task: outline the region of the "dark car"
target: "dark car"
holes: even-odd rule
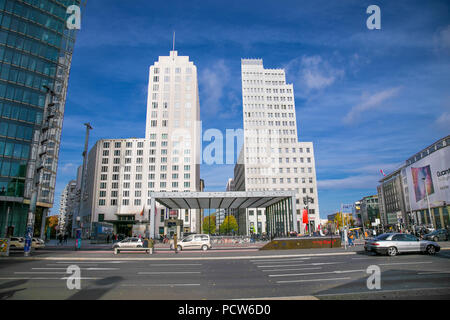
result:
[[[446,229],[439,229],[432,232],[425,235],[424,234],[424,239],[427,240],[436,241],[434,242],[441,241],[448,241],[449,237],[448,232]]]

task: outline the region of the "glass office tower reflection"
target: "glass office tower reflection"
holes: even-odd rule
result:
[[[0,0],[0,237],[5,235],[24,236],[35,168],[36,152],[32,151],[32,142],[34,134],[42,120],[47,86],[57,94],[54,99],[56,115],[51,126],[43,172],[40,187],[36,213],[35,234],[39,235],[42,216],[53,206],[59,148],[69,74],[75,38],[75,30],[68,30],[66,26],[67,14],[67,6],[74,4],[79,5],[80,0]]]

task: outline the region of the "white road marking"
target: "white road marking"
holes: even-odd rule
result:
[[[376,264],[381,266],[398,265],[403,265],[414,264],[412,265],[419,264],[430,264],[434,262],[422,262],[418,261],[420,262],[406,262],[392,263]]]
[[[430,271],[428,272],[422,272],[416,273],[420,275],[435,274],[445,274],[450,273],[450,271]]]
[[[257,263],[263,263],[280,262],[288,261],[305,260],[309,260],[312,258],[308,257],[304,257],[306,258],[295,258],[287,259],[289,258],[283,259],[266,260],[260,261],[262,260],[250,260],[250,262]]]
[[[347,277],[343,278],[335,278],[319,279],[315,279],[299,280],[295,280],[281,281],[277,281],[277,283],[294,283],[307,282],[324,281],[332,281],[347,280],[351,279],[350,277]]]
[[[14,274],[68,274],[65,272],[30,272],[26,271],[28,272],[14,272]]]
[[[200,286],[200,284],[141,284],[137,285],[133,284],[123,284],[120,286],[128,287],[133,286],[131,287],[140,286],[151,286],[162,287],[169,286],[167,287],[180,286]]]
[[[196,271],[181,271],[179,272],[139,272],[136,274],[143,275],[161,274],[198,274],[202,272]]]
[[[79,268],[82,270],[95,271],[99,271],[116,270],[120,270],[120,268],[103,268],[89,267],[87,268]],[[56,268],[32,268],[32,270],[67,270],[67,268],[58,268],[54,267]]]
[[[269,266],[265,265],[259,265],[256,267],[261,268],[269,268],[286,267],[294,267],[299,266],[314,265],[312,266],[321,265],[337,264],[341,264],[345,262],[330,262],[328,263],[312,263],[304,264],[286,265],[273,265]]]
[[[282,277],[301,276],[311,275],[328,274],[338,274],[349,273],[364,272],[367,270],[365,269],[360,269],[358,270],[339,270],[326,272],[308,273],[290,274],[285,274],[267,275],[270,277]]]
[[[15,278],[9,277],[2,277],[0,280],[66,280],[69,278],[65,277],[61,278],[57,277],[59,278],[35,277],[13,277]],[[90,280],[95,280],[100,279],[102,278],[86,277],[83,277],[79,278],[71,278],[71,279]]]
[[[203,264],[150,264],[150,266],[200,266]]]
[[[126,263],[126,261],[101,261],[89,262],[77,261],[67,262],[69,261],[59,262],[58,260],[57,264],[96,264],[103,263],[107,264],[111,263],[113,264],[122,263]],[[88,258],[87,260],[89,260]]]
[[[263,272],[271,272],[288,271],[295,271],[306,270],[321,269],[321,267],[314,267],[312,268],[306,268],[290,269],[280,269],[264,270],[260,270]]]

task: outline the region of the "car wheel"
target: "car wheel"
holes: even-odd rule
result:
[[[178,244],[177,249],[178,251],[182,251],[182,247],[179,245]]]
[[[142,245],[137,245],[137,248],[142,248]]]
[[[439,241],[438,240],[438,237],[434,237],[433,240],[435,242]]]
[[[387,251],[387,254],[390,256],[394,256],[396,255],[398,251],[396,247],[389,247]]]
[[[202,248],[203,251],[207,251],[208,250],[208,246],[207,245],[203,245]]]
[[[436,248],[433,246],[431,245],[426,248],[426,252],[430,255],[432,255],[436,253]]]

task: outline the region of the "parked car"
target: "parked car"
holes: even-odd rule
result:
[[[205,251],[212,248],[210,236],[207,234],[193,234],[195,235],[190,235],[182,239],[181,241],[177,242],[177,249],[180,251],[186,249],[201,249]],[[174,249],[173,243],[170,249]]]
[[[143,243],[142,239],[134,237],[128,237],[123,240],[116,243],[112,246],[113,249],[118,247],[123,248],[136,248],[143,247]]]
[[[32,238],[32,248],[38,249],[45,248],[45,244],[44,240],[37,238]]]
[[[24,249],[25,241],[26,240],[22,237],[11,237],[10,240],[10,249]]]
[[[380,254],[386,254],[390,256],[394,256],[399,253],[412,252],[425,252],[429,254],[433,254],[440,251],[440,246],[436,242],[424,240],[419,239],[413,235],[409,234],[399,233],[386,233],[378,236],[378,237],[366,240],[364,247],[366,251],[373,252]]]
[[[446,241],[449,239],[449,235],[447,230],[445,229],[439,229],[437,230],[432,232],[425,235],[423,236],[424,240],[430,240],[435,242],[440,241]]]

